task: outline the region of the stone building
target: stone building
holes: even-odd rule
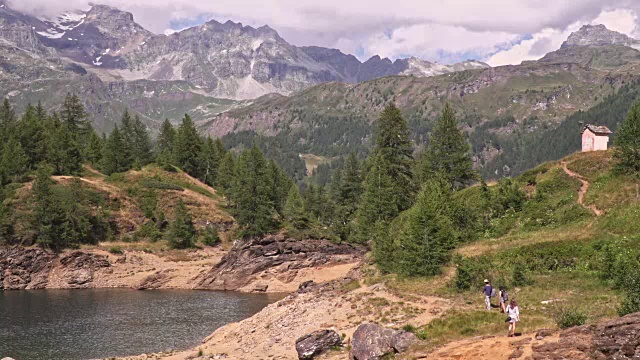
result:
[[[606,126],[601,126],[586,124],[582,129],[582,152],[598,151],[603,150],[607,150],[608,147],[609,137],[612,133]]]

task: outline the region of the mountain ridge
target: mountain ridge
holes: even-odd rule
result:
[[[416,76],[430,76],[455,71],[459,69],[489,67],[482,62],[468,62],[447,66],[416,59],[400,59],[393,61],[375,56],[363,62],[349,54],[345,54],[338,50],[319,47],[299,47],[289,44],[273,29],[267,25],[255,28],[230,21],[223,23],[214,20],[167,35],[151,33],[135,22],[133,14],[105,5],[93,5],[89,11],[74,11],[62,14],[54,19],[40,19],[23,15],[22,20],[36,31],[36,36],[45,46],[54,48],[62,56],[85,66],[87,71],[94,72],[106,80],[114,79],[131,80],[183,80],[191,82],[211,96],[234,99],[250,99],[273,92],[287,95],[316,84],[333,81],[356,83],[386,76],[404,74]]]

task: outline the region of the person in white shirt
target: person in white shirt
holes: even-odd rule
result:
[[[509,305],[507,306],[506,311],[509,317],[508,319],[509,325],[509,331],[508,335],[509,337],[513,337],[515,335],[516,325],[519,320],[519,308],[515,299],[512,299]]]

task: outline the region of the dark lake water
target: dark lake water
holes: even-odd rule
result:
[[[120,289],[0,291],[0,358],[8,356],[18,360],[53,359],[89,359],[164,351],[170,349],[187,349],[198,345],[201,340],[223,325],[250,317],[269,304],[279,299],[279,295],[179,290],[163,290],[143,291]]]

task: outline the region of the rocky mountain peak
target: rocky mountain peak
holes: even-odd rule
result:
[[[597,46],[618,45],[631,46],[638,45],[640,42],[624,34],[614,31],[608,29],[605,25],[600,24],[598,25],[584,25],[577,31],[572,33],[564,43],[562,44],[561,49],[563,49],[575,46]]]

